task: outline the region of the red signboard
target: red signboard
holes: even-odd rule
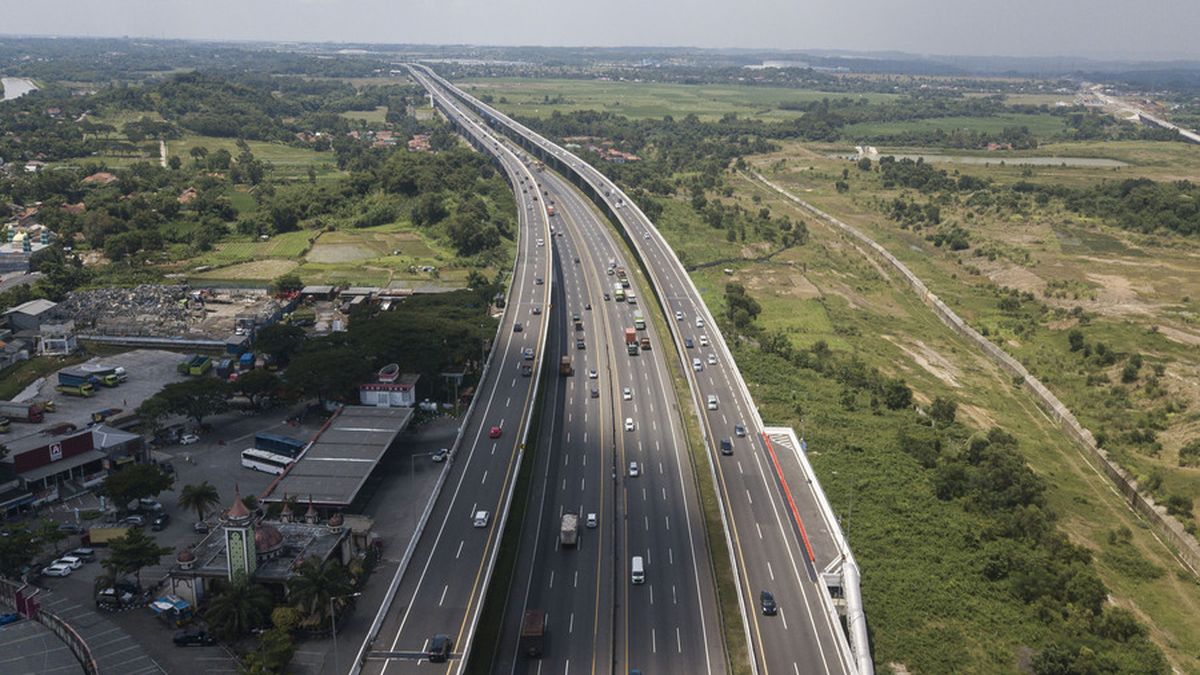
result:
[[[17,473],[21,473],[81,454],[93,449],[93,434],[88,430],[72,436],[56,438],[48,441],[45,445],[13,455],[13,468]]]

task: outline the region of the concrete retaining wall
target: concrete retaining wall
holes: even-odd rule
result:
[[[1020,378],[1023,386],[1066,435],[1083,453],[1086,459],[1112,481],[1134,511],[1146,519],[1173,550],[1182,563],[1194,574],[1200,573],[1200,543],[1172,516],[1150,496],[1140,492],[1135,478],[1111,459],[1106,451],[1097,446],[1092,433],[1081,425],[1070,410],[1017,360],[976,331],[934,294],[910,269],[883,247],[857,229],[789,193],[755,171],[754,178],[867,247],[899,273],[925,304],[930,307],[942,322],[977,346],[990,359],[1014,378]]]

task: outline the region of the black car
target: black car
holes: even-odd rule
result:
[[[161,531],[170,523],[170,515],[166,513],[160,513],[151,521],[151,529],[155,531]]]
[[[769,616],[775,616],[778,612],[778,606],[772,594],[768,591],[763,590],[760,594],[760,601],[763,614]]]
[[[448,635],[442,634],[437,634],[431,638],[426,653],[426,658],[433,663],[439,663],[446,662],[452,654],[453,641]]]
[[[582,339],[577,339],[576,342],[576,348],[580,350],[582,350],[586,348],[585,341]]]
[[[523,331],[523,327],[521,323],[519,322],[515,322],[513,327],[513,331],[516,332],[521,332]]]
[[[532,372],[531,366],[527,364],[522,364],[520,372],[523,377],[530,377]]]
[[[686,348],[692,348],[694,347],[694,343],[692,338],[690,337],[686,337],[685,340],[685,344]]]
[[[731,439],[727,438],[722,438],[720,441],[720,450],[722,455],[733,455],[733,447]]]
[[[198,629],[188,629],[175,632],[173,640],[176,646],[184,647],[187,646],[209,646],[215,644],[216,640],[204,630]]]

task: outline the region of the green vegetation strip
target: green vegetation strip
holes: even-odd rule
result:
[[[59,369],[79,363],[86,359],[78,354],[70,357],[60,358],[37,358],[19,362],[0,371],[0,399],[8,401],[12,399],[28,386],[39,378],[48,376]]]

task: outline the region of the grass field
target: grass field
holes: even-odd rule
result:
[[[874,102],[895,99],[891,94],[847,94],[764,86],[734,85],[695,85],[584,80],[495,78],[462,82],[460,86],[477,96],[489,94],[495,98],[494,104],[506,113],[540,117],[548,116],[556,111],[564,113],[579,110],[603,110],[634,118],[660,118],[666,115],[680,117],[694,113],[704,119],[716,119],[727,113],[735,113],[740,116],[769,120],[790,119],[801,115],[796,111],[779,110],[779,105],[784,102],[803,102],[847,96],[855,98],[864,97]],[[553,100],[561,96],[562,103],[546,104],[546,97]],[[499,102],[503,96],[508,102]]]
[[[1170,555],[1033,403],[968,345],[949,332],[888,271],[868,260],[855,245],[809,217],[811,243],[794,253],[799,269],[757,264],[740,267],[732,277],[757,291],[765,312],[759,321],[787,332],[797,344],[828,334],[828,325],[841,347],[885,371],[906,378],[920,403],[947,394],[959,400],[960,417],[978,429],[997,424],[1017,435],[1030,465],[1051,483],[1050,501],[1071,539],[1099,553],[1109,553],[1108,532],[1121,525],[1133,531],[1135,556],[1166,572],[1151,580],[1113,555],[1099,555],[1097,567],[1119,605],[1130,607],[1151,625],[1151,635],[1183,672],[1200,671],[1200,591]],[[1014,286],[1034,280],[1072,279],[1084,297],[1063,300],[1099,312],[1086,329],[1088,337],[1169,361],[1179,382],[1169,386],[1175,397],[1197,381],[1195,346],[1178,343],[1146,330],[1147,322],[1196,331],[1162,308],[1189,304],[1185,297],[1200,294],[1200,278],[1194,272],[1200,251],[1180,242],[1131,254],[1155,242],[1092,224],[1063,225],[1064,214],[1047,214],[1019,221],[977,218],[968,225],[973,235],[1031,256],[1033,265],[966,257],[961,265],[918,235],[887,224],[873,204],[890,193],[879,191],[875,176],[851,174],[851,192],[839,195],[832,187],[846,162],[828,159],[802,146],[789,146],[784,152],[755,161],[796,194],[866,230],[913,269],[939,295],[974,325],[990,327],[992,338],[1027,363],[1090,426],[1099,414],[1065,344],[1065,326],[1043,327],[1019,337],[1006,328],[1010,320],[998,310],[991,283]],[[888,531],[908,526],[884,512],[871,516],[865,503],[898,499],[878,483],[877,469],[839,453],[815,462],[837,510],[844,512],[853,497],[860,535],[850,526],[851,541],[863,565],[867,613],[872,620],[877,658],[909,663],[931,636],[916,615],[894,613],[916,589],[912,580],[892,579],[898,547],[879,544],[890,536],[878,524],[888,522]],[[954,634],[975,623],[975,630],[996,632],[996,642],[1015,647],[1030,625],[1018,612],[1010,627],[998,627],[966,617],[947,615]],[[1170,444],[1161,457],[1135,456],[1126,462],[1141,474],[1172,464]],[[738,194],[756,194],[772,211],[802,215],[767,192],[739,181]],[[1196,489],[1200,472],[1174,470],[1166,481],[1171,490]],[[829,469],[869,490],[852,497],[843,480],[829,481]],[[1198,398],[1177,421],[1194,428]],[[1106,171],[1066,169],[1083,183]],[[787,301],[789,292],[812,296],[811,284],[821,295]],[[914,510],[930,517],[938,510],[931,505]],[[980,655],[1010,653],[980,646]],[[814,316],[814,304],[826,314],[828,324]],[[826,402],[808,399],[804,407],[822,408]],[[1106,300],[1116,315],[1098,314]],[[889,563],[881,569],[873,559],[886,554]],[[1010,617],[1012,607],[988,609]],[[981,275],[970,275],[967,264],[981,267]],[[971,606],[983,612],[984,598],[977,598]],[[1077,155],[1077,148],[1065,147],[1056,152]],[[1100,294],[1094,303],[1088,299],[1089,288]],[[773,385],[756,389],[769,396]],[[805,413],[812,436],[813,416]],[[1122,304],[1139,311],[1121,313]],[[1132,175],[1141,167],[1121,170]]]
[[[386,120],[387,106],[380,106],[371,111],[349,111],[341,113],[342,117],[352,120],[362,120],[374,124],[383,124]]]
[[[841,131],[844,137],[855,138],[897,134],[914,131],[924,131],[936,129],[950,130],[964,130],[994,133],[1002,131],[1006,127],[1026,127],[1036,136],[1043,137],[1062,132],[1065,128],[1062,118],[1045,115],[1019,114],[1004,114],[988,117],[950,117],[892,122],[872,122],[847,125]]]
[[[472,268],[462,263],[450,249],[410,227],[406,222],[369,228],[338,230],[320,233],[307,230],[276,235],[265,241],[255,240],[230,241],[218,244],[214,250],[193,260],[193,267],[210,266],[216,268],[193,274],[197,278],[208,280],[229,280],[266,284],[284,273],[295,272],[308,284],[383,285],[399,280],[414,285],[434,284],[452,286],[463,286]],[[496,269],[484,268],[482,272],[490,276],[496,273]],[[436,268],[434,272],[421,271],[426,266]]]
[[[257,141],[247,141],[249,146],[256,159],[267,161],[273,165],[272,177],[291,179],[307,178],[308,169],[312,166],[316,171],[318,180],[343,175],[336,168],[333,152],[322,152],[276,143]],[[234,139],[194,135],[188,135],[180,139],[167,142],[168,156],[177,155],[186,163],[191,162],[190,149],[198,146],[207,148],[210,153],[220,149],[228,150],[235,158],[239,152]]]

